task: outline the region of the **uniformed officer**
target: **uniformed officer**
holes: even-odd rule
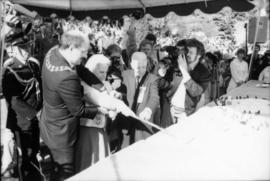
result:
[[[7,128],[11,130],[15,137],[16,146],[18,150],[18,171],[20,180],[41,180],[41,176],[39,170],[39,165],[36,156],[39,150],[39,133],[38,120],[36,114],[40,109],[42,104],[41,95],[41,88],[40,69],[38,60],[30,56],[26,48],[30,46],[26,42],[22,42],[13,40],[12,42],[7,42],[6,51],[9,57],[4,63],[4,70],[2,83],[3,93],[8,105]]]

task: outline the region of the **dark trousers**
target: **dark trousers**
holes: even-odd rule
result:
[[[75,173],[74,169],[74,165],[72,164],[61,164],[61,165],[57,163],[55,163],[55,168],[54,173],[51,174],[50,181],[63,181],[68,178],[74,175]]]
[[[33,129],[25,131],[18,130],[14,131],[13,131],[15,136],[15,140],[18,150],[17,148],[18,155],[17,160],[18,158],[18,172],[20,181],[26,181],[33,180],[37,181],[42,180],[40,172],[39,164],[37,159],[36,156],[39,150],[39,131],[38,124],[37,124],[31,128],[33,128]]]
[[[53,160],[55,168],[54,172],[51,175],[50,181],[63,181],[68,178],[74,175],[75,174],[74,161],[74,148],[68,148],[66,149],[50,149],[51,152],[53,157]]]

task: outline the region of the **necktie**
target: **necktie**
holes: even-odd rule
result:
[[[138,76],[136,76],[136,88],[138,88],[140,80],[140,77]]]

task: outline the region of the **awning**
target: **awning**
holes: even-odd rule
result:
[[[195,9],[199,9],[205,13],[215,13],[221,10],[222,8],[227,6],[232,8],[235,11],[242,12],[252,10],[255,6],[248,0],[165,0],[167,1],[161,0],[13,0],[13,2],[23,5],[29,9],[36,11],[43,16],[48,16],[52,13],[55,13],[62,17],[66,17],[70,14],[70,10],[72,10],[72,14],[77,18],[81,19],[86,16],[90,16],[94,19],[98,19],[105,15],[113,19],[120,19],[123,15],[127,15],[137,10],[143,11],[144,8],[146,14],[147,13],[155,17],[164,17],[169,12],[173,11],[177,14],[183,16],[191,14]]]

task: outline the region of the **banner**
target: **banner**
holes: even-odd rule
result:
[[[260,17],[260,21],[258,26],[257,43],[265,43],[267,39],[267,34],[269,27],[269,22],[268,17]],[[249,19],[248,28],[248,43],[254,43],[255,33],[256,32],[257,18],[255,17],[253,17]]]

